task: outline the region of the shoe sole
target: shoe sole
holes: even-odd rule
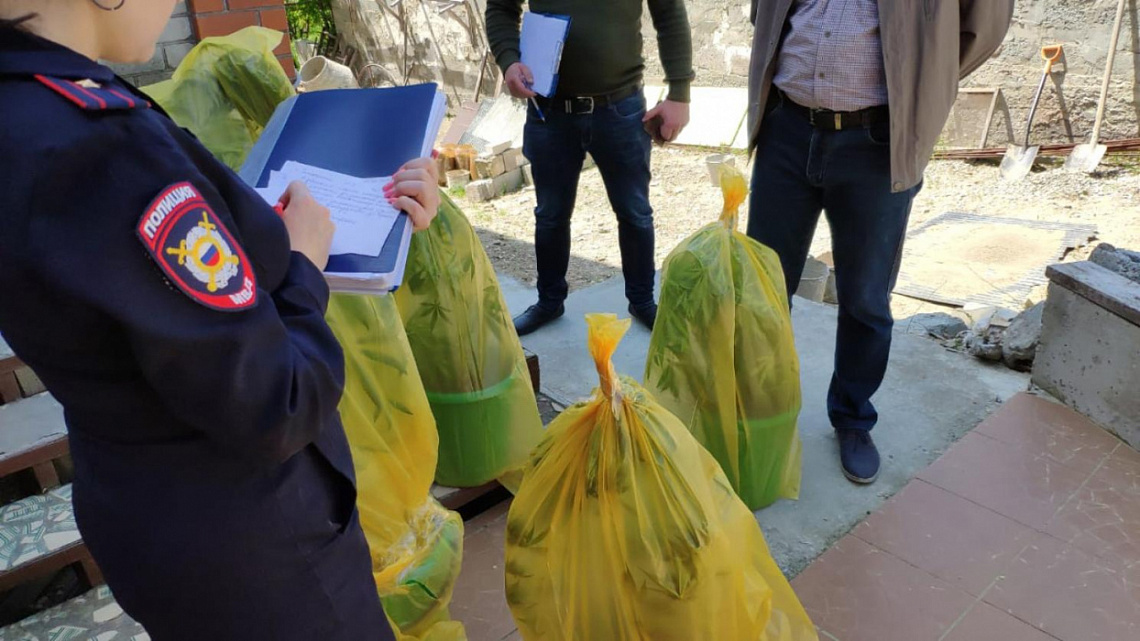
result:
[[[878,472],[872,477],[868,479],[858,477],[850,473],[844,468],[842,468],[844,476],[850,481],[856,484],[863,485],[869,485],[875,482],[879,476]]]

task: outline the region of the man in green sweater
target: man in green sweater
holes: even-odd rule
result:
[[[520,30],[522,0],[487,0],[486,19],[489,42],[512,95],[529,101],[523,152],[532,165],[537,200],[535,235],[539,301],[514,320],[519,335],[528,334],[563,315],[568,289],[566,279],[571,246],[570,223],[586,152],[591,154],[602,176],[618,223],[623,272],[630,314],[652,329],[657,310],[654,295],[655,265],[653,215],[649,201],[650,159],[652,139],[672,141],[689,122],[689,87],[693,78],[691,33],[683,0],[646,0],[658,37],[659,52],[669,86],[668,98],[648,111],[642,87],[644,67],[641,30],[644,0],[610,0],[602,3],[583,0],[530,0],[529,7],[534,12],[571,17],[554,97],[545,98],[532,92],[533,75],[520,59]]]

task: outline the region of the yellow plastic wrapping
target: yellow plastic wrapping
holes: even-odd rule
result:
[[[590,349],[602,382],[591,399],[567,409],[549,427],[525,470],[523,482],[508,515],[506,549],[506,594],[520,633],[525,641],[817,641],[816,630],[771,556],[756,520],[732,489],[716,461],[696,441],[683,425],[630,378],[617,378],[610,359],[630,322],[611,315],[588,315]]]
[[[345,351],[346,386],[339,408],[353,457],[357,480],[360,521],[371,550],[374,576],[386,613],[401,638],[422,641],[462,641],[466,638],[462,625],[449,620],[448,606],[461,563],[464,524],[458,514],[445,510],[430,495],[438,442],[434,422],[394,301],[388,296],[332,295],[326,318]]]
[[[228,36],[207,38],[196,45],[179,65],[170,80],[142,88],[181,126],[191,130],[208,149],[224,163],[235,170],[239,169],[277,105],[292,95],[294,91],[287,76],[272,51],[282,42],[283,33],[261,27],[248,27]]]
[[[475,487],[508,475],[522,465],[542,435],[542,424],[524,355],[491,264],[475,232],[459,208],[445,193],[437,216],[429,229],[413,236],[403,286],[394,293],[437,424],[440,442],[436,481],[452,487]]]
[[[714,455],[743,502],[755,511],[781,498],[797,499],[800,487],[802,446],[796,426],[801,404],[799,368],[782,269],[776,253],[736,230],[736,214],[747,193],[745,178],[736,168],[726,167],[721,176],[725,202],[720,222],[713,223],[681,242],[665,261],[659,310],[652,336],[645,374],[646,388],[689,428],[698,441]]]

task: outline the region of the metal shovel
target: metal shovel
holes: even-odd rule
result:
[[[1106,146],[1099,143],[1099,135],[1106,107],[1107,98],[1116,51],[1122,24],[1126,0],[1119,0],[1111,40],[1098,106],[1090,143],[1077,145],[1066,160],[1064,167],[1068,170],[1082,171],[1088,173],[1094,172],[1105,155]]]
[[[1029,174],[1039,150],[1039,146],[1029,146],[1030,133],[1036,110],[1053,65],[1061,57],[1063,50],[1061,45],[1052,45],[1041,48],[1041,56],[1046,61],[1041,79],[1033,100],[1027,121],[1025,137],[1023,146],[1009,145],[1001,164],[1001,175],[1008,180],[1020,180]]]

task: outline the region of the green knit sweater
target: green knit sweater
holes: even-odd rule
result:
[[[593,96],[609,94],[641,82],[645,67],[641,31],[644,0],[530,0],[529,9],[533,12],[571,16],[571,25],[563,52],[557,94],[569,96]],[[669,86],[668,99],[688,103],[690,84],[693,78],[691,32],[683,0],[647,0],[652,20],[657,32],[660,56]],[[487,0],[486,19],[489,42],[498,64],[504,71],[520,59],[519,38],[523,0]]]

